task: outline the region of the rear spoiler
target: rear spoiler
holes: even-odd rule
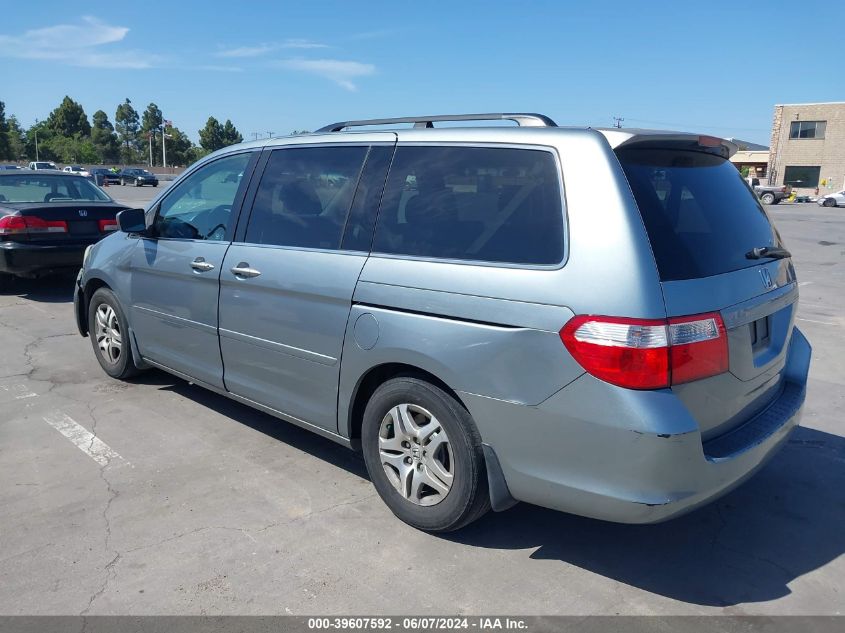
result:
[[[726,159],[735,154],[739,148],[735,143],[718,137],[671,131],[634,129],[630,128],[601,128],[596,130],[604,135],[614,150],[631,146],[658,148],[678,148],[717,154]]]

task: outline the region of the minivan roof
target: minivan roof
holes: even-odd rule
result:
[[[468,142],[509,142],[533,144],[546,144],[549,134],[600,133],[613,149],[641,144],[650,145],[665,143],[704,147],[727,158],[738,151],[737,145],[725,139],[706,135],[668,130],[629,128],[597,128],[574,126],[558,126],[550,117],[535,113],[485,113],[478,114],[441,115],[348,121],[342,121],[325,126],[314,132],[243,143],[241,147],[286,145],[300,142],[313,142],[318,139],[328,142],[354,138],[359,141],[371,141],[386,140],[390,134],[400,141]],[[433,122],[504,121],[509,120],[516,122],[516,126],[486,125],[436,127]],[[384,127],[389,126],[403,126],[410,123],[414,127]]]

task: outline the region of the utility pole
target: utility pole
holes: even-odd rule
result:
[[[252,135],[254,140],[257,141],[259,137],[260,133],[258,132],[252,132],[251,135]]]
[[[162,152],[163,168],[166,168],[167,165],[166,160],[166,138],[167,136],[166,129],[168,126],[172,126],[172,122],[167,120],[162,119],[162,124],[161,128],[162,134]]]
[[[273,132],[274,131],[267,131],[268,137],[268,138],[272,138]]]
[[[614,127],[617,128],[622,128],[622,123],[624,119],[625,118],[613,116],[615,117],[612,117],[615,123],[614,122]]]

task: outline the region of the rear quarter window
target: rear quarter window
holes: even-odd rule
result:
[[[664,149],[624,149],[617,152],[643,220],[652,248],[661,280],[666,281],[707,277],[757,265],[762,262],[746,258],[746,253],[757,247],[782,245],[778,234],[757,198],[733,164],[721,157],[701,152]]]
[[[423,147],[408,146],[398,148],[389,174],[379,214],[373,252],[435,258],[517,264],[553,265],[562,262],[564,246],[562,202],[559,172],[554,155],[546,150],[488,147]]]

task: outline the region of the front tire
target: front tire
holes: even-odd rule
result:
[[[376,389],[365,408],[361,436],[363,452],[370,478],[382,499],[399,519],[418,529],[433,532],[449,532],[465,526],[485,514],[490,506],[488,487],[480,435],[470,414],[456,399],[435,385],[417,378],[406,376],[389,380]]]
[[[823,205],[825,207],[834,207],[836,206],[836,202],[833,198],[828,198],[824,200]]]
[[[142,186],[142,182],[140,180],[136,180],[135,185],[136,187],[140,187]]]
[[[126,184],[125,180],[121,178],[119,183],[121,186],[125,186]]]
[[[88,330],[95,355],[103,370],[113,378],[124,380],[138,374],[140,370],[135,364],[130,346],[128,322],[115,294],[109,288],[100,288],[93,295],[89,303],[88,318]]]

